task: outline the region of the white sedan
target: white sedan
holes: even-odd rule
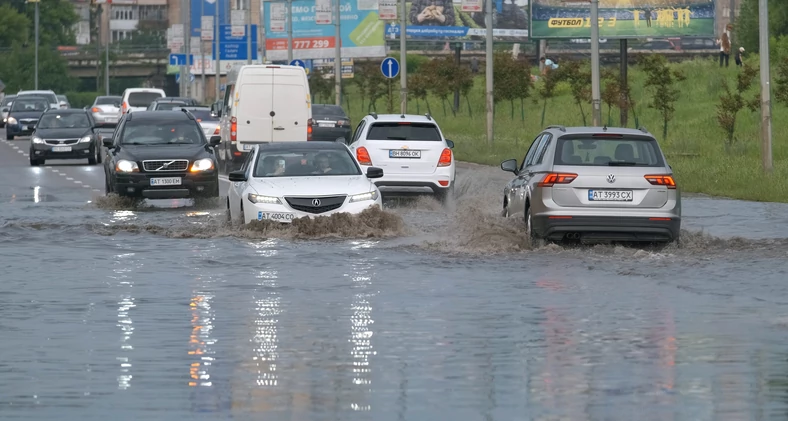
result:
[[[227,204],[232,220],[244,223],[266,220],[289,223],[297,218],[327,216],[337,213],[357,214],[376,205],[382,208],[382,201],[380,192],[372,180],[383,176],[383,170],[376,167],[366,167],[366,173],[362,172],[362,168],[344,144],[337,142],[316,142],[299,141],[259,144],[248,154],[240,170],[230,173]]]

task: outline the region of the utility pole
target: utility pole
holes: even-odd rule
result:
[[[492,145],[494,133],[494,109],[493,86],[493,0],[486,0],[486,14],[485,18],[486,34],[486,101],[487,123],[487,140],[489,145]]]
[[[96,91],[100,91],[101,85],[101,65],[100,61],[101,51],[101,40],[102,20],[103,6],[99,3],[96,12],[96,18],[97,22],[96,29]]]
[[[110,94],[109,61],[109,52],[111,37],[111,29],[110,25],[111,15],[111,0],[109,0],[107,4],[107,11],[109,16],[106,20],[107,35],[107,39],[105,41],[105,52],[104,75],[105,95],[109,96]]]
[[[189,26],[188,28],[187,4],[189,0],[180,0],[180,5],[181,17],[180,21],[183,29],[183,44],[181,48],[182,53],[185,53],[187,65],[189,61],[189,40],[191,33]],[[187,77],[185,69],[185,66],[181,65],[179,69],[179,96],[184,97],[185,95],[185,88]]]
[[[341,99],[342,91],[341,87],[342,79],[342,66],[341,43],[341,0],[336,0],[335,27],[335,61],[334,65],[335,81],[335,104],[341,107]]]
[[[252,7],[251,0],[247,0],[246,21],[247,27],[246,31],[247,37],[247,64],[252,64],[252,36],[256,37],[256,34],[252,34],[251,25],[251,17]]]
[[[288,42],[288,64],[293,60],[293,41],[292,18],[292,0],[287,0],[288,7],[287,14],[287,20]]]
[[[761,143],[763,167],[764,172],[768,173],[772,173],[772,143],[771,110],[770,71],[769,43],[768,22],[768,0],[759,0],[759,42],[760,64],[761,94]]]
[[[39,21],[39,6],[40,0],[28,0],[28,2],[35,3],[34,21],[35,43],[35,52],[34,75],[34,89],[38,91],[39,85]]]
[[[599,0],[591,0],[590,20],[591,28],[591,61],[592,83],[592,105],[593,127],[601,127],[601,98],[600,75],[599,26]]]
[[[202,93],[202,102],[205,103],[207,102],[206,72],[205,50],[204,52],[205,42],[202,37],[203,29],[203,22],[205,14],[205,1],[201,1],[200,30],[200,61]]]
[[[220,60],[221,44],[220,42],[221,36],[220,5],[220,0],[215,1],[215,26],[214,24],[215,33],[214,37],[215,43],[215,101],[219,101],[221,92],[220,87],[221,78],[220,74],[221,68],[221,58]]]
[[[185,5],[184,36],[184,41],[186,57],[185,74],[181,76],[181,83],[184,88],[184,96],[189,98],[191,85],[191,58],[192,54],[191,47],[192,27],[191,16],[191,0],[184,0]]]
[[[401,114],[406,114],[408,102],[407,95],[407,45],[406,35],[407,19],[407,12],[406,1],[401,1],[400,18],[400,45],[401,55],[400,62],[401,100]]]

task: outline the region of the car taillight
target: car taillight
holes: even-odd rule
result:
[[[356,151],[356,155],[358,162],[362,165],[367,165],[371,166],[372,164],[370,156],[366,148],[364,147],[359,147]]]
[[[95,107],[94,107],[90,110],[94,113],[97,113],[102,111],[99,108]]]
[[[339,127],[349,126],[350,124],[348,120],[339,120],[338,122],[337,120],[336,126]]]
[[[569,173],[548,173],[541,182],[537,183],[539,187],[551,187],[555,184],[569,184],[577,178],[577,174]]]
[[[126,102],[124,101],[122,104],[122,112],[124,115],[127,111],[128,106]]]
[[[308,119],[307,128],[307,139],[308,141],[312,140],[313,126],[313,119],[311,118]]]
[[[451,165],[452,157],[452,153],[451,149],[447,148],[445,148],[442,152],[439,159],[438,166],[439,167],[444,167],[449,166]]]
[[[237,141],[237,121],[236,117],[232,117],[231,119],[230,130],[230,140],[233,141]]]
[[[213,134],[216,135],[220,134],[220,126],[217,126]]]
[[[646,180],[651,184],[654,185],[666,186],[669,189],[676,189],[676,185],[675,181],[671,175],[645,175]]]

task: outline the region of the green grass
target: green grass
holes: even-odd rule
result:
[[[606,20],[599,28],[600,38],[613,37],[639,38],[652,37],[693,36],[714,36],[714,19],[692,19],[688,27],[680,27],[676,21],[673,27],[659,27],[656,20],[652,20],[652,26],[648,28],[645,19],[641,19],[637,28],[632,20],[619,20],[611,27],[612,22]],[[556,37],[577,38],[590,37],[590,27],[570,28],[548,28],[548,21],[533,21],[530,34],[532,38],[551,38]]]
[[[662,123],[659,114],[646,106],[652,97],[643,88],[644,74],[635,68],[630,68],[630,78],[639,124],[645,126],[657,137],[677,176],[677,181],[683,191],[748,200],[782,202],[788,202],[788,111],[783,105],[773,104],[773,154],[774,172],[767,176],[761,170],[759,128],[759,112],[742,111],[737,119],[737,141],[729,150],[725,146],[725,133],[717,124],[716,109],[722,89],[720,81],[727,78],[733,86],[738,69],[731,62],[731,68],[721,70],[713,60],[695,60],[674,65],[685,73],[687,79],[678,85],[682,94],[666,139],[662,139]],[[452,115],[451,104],[447,103],[445,115],[439,98],[429,97],[432,114],[448,138],[454,140],[456,157],[460,160],[497,166],[503,159],[514,158],[522,160],[531,142],[541,130],[542,103],[534,104],[533,99],[525,100],[522,120],[519,100],[513,107],[509,102],[497,103],[495,119],[495,139],[491,146],[487,144],[484,92],[484,79],[479,77],[469,97],[471,113],[464,97],[456,117]],[[567,86],[559,85],[555,98],[548,102],[545,124],[582,125],[582,117],[572,99]],[[367,100],[362,110],[361,100],[352,84],[347,84],[345,108],[356,123],[367,111]],[[427,113],[427,105],[410,97],[408,113]],[[378,113],[388,112],[388,101],[386,95],[376,103]],[[395,112],[399,112],[399,83],[393,86]],[[615,107],[612,111],[612,126],[619,126],[619,112]],[[608,122],[608,109],[603,103],[603,122]],[[583,105],[590,125],[590,104]],[[629,128],[636,125],[630,112]],[[330,101],[318,98],[315,102]]]

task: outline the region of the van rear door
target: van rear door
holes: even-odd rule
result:
[[[235,92],[239,93],[236,117],[237,125],[238,150],[250,150],[249,142],[270,142],[272,137],[271,131],[272,123],[271,113],[273,109],[274,98],[271,83],[265,83],[270,79],[257,77],[236,86]]]
[[[302,71],[295,71],[288,69],[284,71],[278,71],[274,70],[274,75],[272,79],[273,87],[273,103],[272,140],[276,142],[299,141],[306,141],[308,122],[311,112],[307,87],[307,82]]]

